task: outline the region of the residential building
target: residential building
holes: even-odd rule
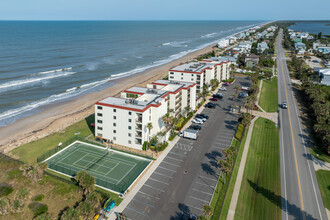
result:
[[[230,40],[228,39],[223,39],[217,44],[218,48],[225,48],[229,46],[230,42]]]
[[[306,51],[306,45],[304,43],[298,42],[294,44],[294,46],[297,52],[297,54],[304,54]]]
[[[210,57],[212,58],[201,60],[204,62],[209,62],[214,64],[218,67],[216,72],[215,73],[215,79],[216,79],[220,82],[224,80],[226,80],[230,78],[230,66],[232,62],[236,62],[237,59],[233,57],[225,57],[219,56],[221,57]]]
[[[257,44],[257,50],[263,52],[268,49],[269,49],[269,48],[266,42],[264,41],[262,42]]]
[[[123,98],[109,97],[99,101],[95,105],[95,136],[107,142],[125,146],[141,150],[144,142],[150,140],[151,137],[155,135],[160,131],[165,131],[165,125],[162,120],[162,116],[167,113],[167,99],[162,97],[162,94],[166,95],[167,91],[159,91],[155,92],[148,92],[140,95],[136,94],[134,98]],[[148,130],[148,123],[152,123],[152,129]]]
[[[320,76],[320,83],[325,85],[330,86],[330,68],[317,68],[316,73],[317,71],[319,78]]]
[[[245,63],[247,68],[252,68],[252,69],[256,67],[258,64],[259,60],[259,56],[255,55],[256,54],[252,54],[246,57],[245,58]]]

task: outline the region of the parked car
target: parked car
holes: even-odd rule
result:
[[[241,89],[244,91],[248,91],[249,89],[249,87],[242,87]]]
[[[208,103],[204,106],[207,108],[213,108],[213,109],[217,106],[213,103]]]
[[[186,138],[196,140],[198,136],[197,137],[198,133],[198,130],[187,129],[183,131],[183,137]]]
[[[195,118],[202,120],[204,123],[207,119],[201,116],[197,115],[196,114]]]
[[[183,137],[183,132],[180,131],[177,133],[179,137]]]
[[[192,124],[194,125],[189,126],[188,130],[189,129],[196,130],[201,130],[202,127],[198,125]]]
[[[199,124],[203,124],[204,122],[202,120],[195,118],[191,121],[194,123]]]
[[[209,119],[209,116],[205,114],[198,114],[201,116],[207,119]]]
[[[282,107],[283,109],[287,109],[287,103],[285,102],[283,102]]]
[[[248,97],[248,93],[246,92],[240,92],[238,96],[242,98],[244,98]]]
[[[228,90],[224,87],[222,87],[218,90],[222,91],[226,91]]]
[[[223,96],[222,93],[216,93],[218,94],[213,94],[213,97],[216,98],[220,99],[224,97]]]
[[[219,99],[215,98],[211,98],[208,100],[213,101],[217,101]]]
[[[229,82],[225,82],[224,84],[225,86],[229,86],[231,84]]]
[[[314,60],[311,62],[318,63],[320,62],[318,60]]]

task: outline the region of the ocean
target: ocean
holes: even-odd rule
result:
[[[297,22],[294,25],[290,26],[290,29],[297,31],[301,31],[308,32],[313,34],[317,34],[321,31],[323,35],[330,35],[330,21],[319,21],[317,22]]]
[[[217,42],[222,38],[266,22],[263,21],[0,21],[0,126],[6,126],[21,118],[32,114],[36,114],[41,107],[51,103],[57,103],[76,98],[84,94],[103,89],[113,80],[143,71],[149,68],[164,64],[192,52]]]

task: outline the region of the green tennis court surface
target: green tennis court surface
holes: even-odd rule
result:
[[[78,141],[77,141],[58,153],[46,160],[49,168],[67,175],[74,176],[79,170],[85,170],[95,177],[97,185],[101,186],[120,193],[125,192],[128,188],[141,173],[147,167],[151,160],[115,151],[96,146]]]

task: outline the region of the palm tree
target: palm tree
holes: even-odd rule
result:
[[[172,118],[169,113],[166,113],[163,117],[162,115],[162,120],[165,124],[166,128],[166,130],[168,130],[168,126],[172,125],[171,124]]]
[[[150,121],[147,125],[148,132],[149,132],[148,139],[150,142],[150,134],[153,127],[152,123]]]
[[[85,170],[77,172],[75,178],[79,185],[83,190],[83,194],[86,195],[93,191],[95,187],[95,178],[90,174],[86,171],[83,171]]]
[[[210,217],[213,215],[213,208],[207,204],[206,203],[203,207],[203,211],[205,215],[205,216]]]
[[[100,204],[101,199],[102,199],[100,194],[95,192],[91,192],[93,193],[90,193],[86,199],[86,201],[90,203],[94,208],[97,208]]]
[[[157,133],[157,135],[161,141],[162,144],[164,141],[163,139],[166,134],[166,132],[161,132],[161,131]]]
[[[188,104],[184,109],[184,117],[188,117],[187,116],[191,110],[191,108]]]

